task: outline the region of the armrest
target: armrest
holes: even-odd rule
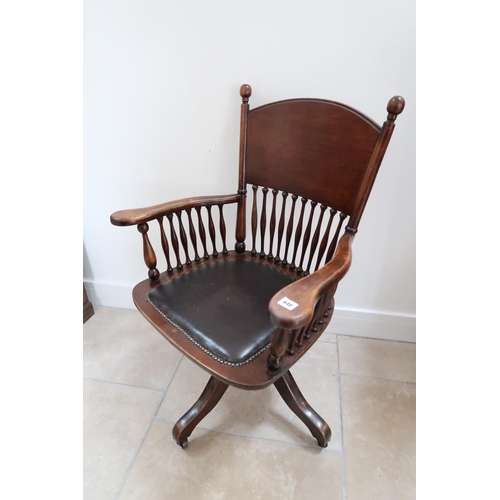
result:
[[[287,286],[275,294],[269,303],[269,310],[272,323],[280,328],[289,329],[296,329],[304,327],[312,320],[316,303],[321,296],[344,277],[350,266],[352,258],[351,244],[355,234],[345,233],[341,238],[334,256],[330,262],[317,271]],[[290,310],[277,303],[284,297],[298,304],[294,309]]]
[[[231,195],[209,196],[202,196],[177,200],[149,207],[134,209],[117,211],[110,216],[111,224],[118,226],[128,226],[141,224],[178,211],[183,210],[212,205],[217,205],[231,203],[237,203],[240,199],[240,195],[236,194]]]

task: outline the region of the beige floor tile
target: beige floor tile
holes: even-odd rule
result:
[[[131,465],[161,400],[163,393],[158,391],[84,379],[83,419],[84,423],[83,432],[84,500],[114,500],[122,484],[128,469]]]
[[[199,427],[249,436],[273,439],[317,447],[317,443],[305,426],[286,405],[273,385],[265,389],[257,391],[246,391],[230,387],[214,410],[200,423]],[[340,410],[338,390],[337,359],[336,344],[317,343],[291,370],[294,377],[305,398],[318,413],[325,419],[332,429],[332,439],[326,451],[339,451],[341,447],[340,426]],[[185,357],[181,363],[158,414],[158,418],[164,419],[173,424],[183,415],[198,398],[210,376]],[[195,439],[196,430],[190,439]]]
[[[157,420],[150,431],[119,498],[123,500],[166,500],[206,500],[215,499],[220,500],[249,499],[342,500],[342,466],[340,453],[324,453],[318,449],[243,437],[199,429],[196,439],[184,451],[172,440],[170,424]]]
[[[148,323],[138,311],[113,308],[99,308],[91,319],[84,326],[84,356],[83,369],[84,377],[164,390],[170,381],[182,355]]]
[[[320,337],[318,341],[323,342],[333,343],[337,343],[337,335],[333,333],[325,332],[320,336]]]
[[[409,500],[415,498],[415,385],[406,383],[355,377],[342,375],[341,385],[344,443],[346,492],[348,500],[382,499],[387,500]]]
[[[338,341],[340,368],[340,373],[345,374],[367,376],[407,382],[415,382],[416,376],[416,344],[380,340],[349,337],[338,335]]]

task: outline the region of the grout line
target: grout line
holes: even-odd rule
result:
[[[282,440],[264,437],[247,435],[223,430],[208,428],[197,424],[196,429],[207,430],[205,431],[220,433],[244,438],[274,442],[282,444],[301,447],[320,451],[324,451],[326,453],[341,453],[341,451],[330,447],[324,448],[317,445],[309,445],[300,443],[296,443]],[[156,421],[162,422],[166,423],[170,425],[173,423],[168,420],[160,418],[156,418]],[[311,435],[311,439],[315,440],[314,439]]]
[[[163,392],[163,390],[162,389],[158,389],[147,387],[124,383],[105,380],[88,377],[83,377],[84,380],[88,380],[95,381],[103,383],[107,383],[126,386],[131,387],[145,389],[154,391]]]
[[[226,431],[214,429],[210,429],[205,427],[200,427],[204,430],[227,434],[244,438],[274,442],[289,445],[316,450],[320,452],[324,451],[326,453],[340,453],[340,450],[333,449],[328,447],[324,448],[319,446],[318,444],[312,445],[290,442],[277,439],[270,438],[257,436],[253,436],[247,435]],[[311,436],[311,439],[314,440],[315,438]]]
[[[343,376],[347,376],[356,378],[369,379],[384,381],[400,383],[404,383],[414,385],[416,385],[416,382],[412,382],[404,380],[400,380],[384,378],[380,377],[368,376],[355,374],[347,373],[342,373],[338,372]]]
[[[340,334],[336,334],[337,338],[341,336],[345,337],[354,338],[373,340],[377,341],[392,342],[393,342],[416,345],[416,342],[392,339],[388,339],[373,337],[369,337],[356,335]],[[332,332],[327,332],[333,334],[335,334]]]
[[[134,457],[131,464],[128,468],[122,483],[118,492],[114,500],[118,500],[118,499],[127,480],[145,441],[148,436],[160,408],[164,400],[169,388],[173,381],[180,365],[185,355],[182,355],[180,360],[176,368],[166,389],[164,390],[163,395],[154,415],[146,432]]]
[[[345,462],[344,441],[343,418],[342,400],[341,383],[341,379],[342,375],[340,371],[340,357],[338,343],[337,344],[337,355],[338,377],[339,405],[340,409],[340,423],[341,445],[342,469],[342,476],[343,494],[344,500],[347,498],[346,491],[346,479]]]

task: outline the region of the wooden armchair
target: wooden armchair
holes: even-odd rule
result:
[[[133,297],[136,307],[159,332],[185,355],[212,375],[200,398],[173,428],[174,439],[183,449],[196,425],[214,408],[230,385],[247,390],[263,389],[273,383],[289,407],[307,426],[320,446],[326,447],[331,437],[330,427],[306,402],[289,370],[316,342],[330,321],[334,308],[334,293],[351,264],[351,244],[394,128],[397,116],[404,110],[404,99],[398,96],[391,98],[387,106],[388,116],[382,127],[351,107],[332,101],[317,99],[294,99],[275,102],[250,110],[251,86],[243,85],[240,90],[242,98],[238,191],[234,194],[189,198],[141,209],[118,211],[110,217],[115,226],[136,225],[142,236],[145,261],[149,278],[134,286]],[[237,204],[235,250],[227,250],[226,227],[223,210],[228,204]],[[149,224],[153,220],[159,224],[161,246],[166,259],[166,272],[157,269],[157,257],[148,236]],[[247,188],[249,184],[251,249],[247,251]]]

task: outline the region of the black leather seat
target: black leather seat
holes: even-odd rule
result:
[[[159,313],[195,344],[223,364],[238,366],[248,363],[266,349],[276,328],[269,319],[269,302],[274,294],[294,280],[291,276],[260,260],[244,260],[232,259],[211,262],[173,279],[148,292],[147,299]]]

